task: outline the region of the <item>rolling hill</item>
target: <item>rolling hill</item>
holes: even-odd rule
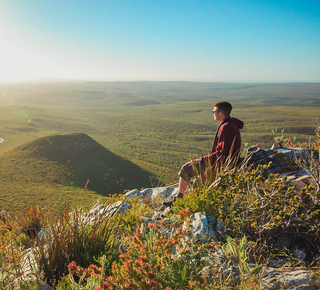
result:
[[[56,135],[40,138],[10,150],[0,158],[0,173],[2,181],[0,198],[1,206],[10,210],[23,208],[26,204],[39,203],[49,206],[56,204],[58,208],[63,202],[71,202],[74,206],[76,199],[92,204],[95,200],[117,193],[121,193],[127,189],[140,188],[150,185],[150,173],[142,169],[130,161],[126,160],[106,149],[86,134],[80,133]],[[89,179],[87,190],[82,198],[85,185]]]

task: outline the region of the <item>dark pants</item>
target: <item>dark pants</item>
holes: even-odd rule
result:
[[[206,167],[205,162],[201,162],[195,165],[193,161],[189,161],[191,162],[188,162],[182,166],[178,174],[180,177],[189,182],[192,177],[196,175],[201,175],[205,173]]]

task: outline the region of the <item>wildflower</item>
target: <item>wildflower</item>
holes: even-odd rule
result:
[[[152,228],[155,228],[155,224],[154,223],[151,223],[147,226],[151,229]]]
[[[100,286],[97,286],[96,290],[102,290]]]
[[[110,285],[109,283],[105,281],[105,282],[102,283],[102,289],[107,289],[111,286]]]
[[[6,263],[9,263],[11,261],[8,259],[7,258]]]
[[[1,246],[0,249],[1,251],[3,248],[3,246]]]
[[[68,266],[69,274],[73,275],[74,274],[77,267],[76,263],[74,262],[76,261],[72,261]]]
[[[183,249],[182,247],[181,253],[185,253],[190,252],[190,249],[185,247]]]
[[[140,220],[140,222],[143,223],[144,221],[143,217],[141,215]]]

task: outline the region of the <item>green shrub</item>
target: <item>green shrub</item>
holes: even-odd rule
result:
[[[70,215],[66,207],[57,218],[51,218],[49,221],[49,227],[46,234],[45,243],[37,237],[34,242],[34,246],[36,250],[35,258],[40,270],[44,272],[44,277],[49,284],[54,285],[64,275],[68,273],[67,265],[73,260],[77,263],[86,267],[95,262],[94,258],[102,256],[104,253],[107,257],[106,266],[107,271],[109,271],[113,262],[117,257],[119,245],[118,227],[121,220],[121,215],[108,215],[102,218],[98,218],[93,222],[84,223],[85,213],[80,209],[75,209]]]
[[[56,290],[73,290],[69,275],[64,275],[66,276],[62,276],[58,282],[58,283],[55,287]]]
[[[130,236],[130,243],[127,251],[119,255],[119,262],[115,262],[112,267],[112,272],[113,276],[109,277],[107,281],[110,285],[110,289],[200,289],[200,283],[204,282],[201,278],[197,276],[197,265],[193,263],[190,245],[186,243],[184,247],[178,245],[182,237],[182,232],[181,228],[176,230],[175,234],[170,238],[163,237],[159,230],[161,227],[154,224],[149,224],[150,234],[143,237],[138,228],[134,236]]]
[[[139,224],[141,216],[148,217],[152,217],[153,213],[153,210],[147,205],[143,203],[137,201],[133,201],[131,202],[132,208],[126,212],[121,221],[121,226],[120,228],[122,235],[131,235],[135,231],[137,224]]]
[[[270,168],[271,164],[258,167],[258,169],[244,172],[236,169],[227,172],[221,171],[212,186],[199,188],[188,194],[185,198],[177,200],[174,204],[173,212],[177,213],[184,209],[188,208],[194,212],[204,212],[216,216],[219,220],[225,222],[226,234],[235,237],[241,237],[245,234],[250,241],[259,241],[261,244],[256,247],[255,254],[266,257],[275,250],[272,246],[268,248],[268,253],[260,251],[262,244],[269,244],[277,235],[279,231],[292,236],[298,234],[305,239],[312,240],[315,248],[320,239],[319,224],[320,209],[319,198],[319,193],[312,186],[308,186],[298,191],[284,180],[281,180],[278,175],[270,174],[268,178],[265,178],[265,172]]]

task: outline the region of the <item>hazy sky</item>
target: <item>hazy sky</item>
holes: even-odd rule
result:
[[[320,81],[320,1],[298,0],[243,1],[239,0],[183,0],[126,0],[0,0],[0,82],[46,78],[93,80],[180,80],[203,81]]]

